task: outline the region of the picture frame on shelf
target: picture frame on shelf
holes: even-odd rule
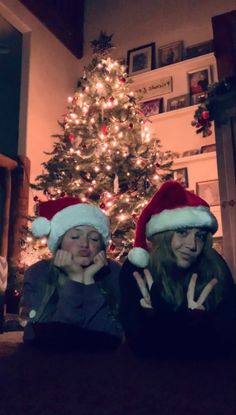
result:
[[[199,43],[186,47],[186,51],[185,56],[186,54],[186,59],[190,59],[195,57],[203,55],[214,51],[213,43],[213,39],[204,42],[200,43]]]
[[[171,76],[167,76],[167,77],[160,78],[154,79],[156,80],[146,82],[142,84],[138,84],[134,86],[134,91],[138,98],[140,102],[143,101],[147,101],[158,97],[162,97],[164,94],[171,93],[172,89],[173,81]]]
[[[127,56],[127,69],[128,75],[132,76],[135,75],[152,70],[155,66],[155,42],[148,44],[129,50],[128,49]]]
[[[152,100],[146,101],[141,103],[141,109],[144,115],[144,116],[148,117],[156,115],[162,112],[163,110],[163,98],[161,97],[162,98],[157,98]]]
[[[167,111],[170,111],[175,110],[189,106],[190,102],[190,98],[189,94],[185,94],[179,96],[167,99]]]
[[[196,148],[198,149],[192,149],[184,151],[181,156],[183,157],[187,157],[195,155],[200,154],[201,150],[202,149]]]
[[[205,92],[202,92],[195,94],[191,96],[191,105],[198,105],[202,102],[205,102],[206,97],[206,93]]]
[[[182,41],[177,41],[172,43],[161,46],[158,50],[158,67],[162,67],[165,66],[179,62],[183,60],[183,41],[181,40]]]
[[[186,167],[182,168],[176,169],[172,171],[172,178],[179,183],[185,188],[188,188],[189,183],[188,180],[188,171]]]
[[[201,153],[207,153],[211,152],[216,151],[216,144],[215,143],[211,144],[205,145],[201,147]]]
[[[222,236],[220,237],[213,237],[213,243],[212,245],[215,250],[222,256],[224,256],[223,247],[223,238]]]
[[[209,66],[201,68],[191,71],[187,73],[188,78],[189,92],[192,98],[193,95],[206,92],[208,88],[208,85],[212,82],[211,75],[211,69],[210,64]]]
[[[196,192],[198,196],[199,196],[206,201],[209,205],[210,206],[216,206],[220,205],[219,186],[219,182],[216,178],[215,180],[211,180],[199,182],[196,183]]]

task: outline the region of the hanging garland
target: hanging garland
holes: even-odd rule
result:
[[[194,119],[190,124],[196,128],[196,134],[202,133],[203,137],[207,137],[212,134],[212,130],[211,130],[213,118],[213,101],[214,97],[226,94],[226,93],[231,91],[234,86],[235,88],[235,82],[236,84],[235,78],[228,78],[220,82],[209,85],[208,89],[205,93],[205,95],[200,97],[199,104],[194,114]]]

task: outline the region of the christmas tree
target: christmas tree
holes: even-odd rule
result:
[[[128,253],[133,241],[135,224],[140,212],[161,183],[170,177],[170,172],[172,153],[168,152],[163,153],[158,139],[150,135],[150,123],[143,114],[137,97],[132,91],[132,82],[127,76],[126,67],[111,57],[112,46],[111,41],[112,37],[101,32],[99,39],[91,42],[93,49],[93,55],[91,63],[86,67],[73,96],[68,98],[68,108],[60,123],[62,134],[54,135],[55,140],[52,151],[48,153],[49,159],[42,164],[44,172],[37,176],[32,188],[43,193],[47,199],[62,197],[67,195],[79,197],[82,201],[97,204],[111,218],[112,240],[108,252],[114,257],[120,259]],[[37,203],[39,199],[37,195],[34,199]],[[44,239],[41,245],[45,245]]]

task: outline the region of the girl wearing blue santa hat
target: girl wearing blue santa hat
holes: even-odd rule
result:
[[[217,221],[211,212],[207,203],[196,195],[188,191],[175,181],[169,181],[163,184],[143,210],[137,223],[134,247],[129,253],[128,258],[122,267],[120,279],[121,293],[120,317],[123,324],[128,344],[138,353],[145,355],[166,356],[171,354],[180,356],[210,356],[231,350],[235,340],[236,318],[236,305],[235,286],[229,269],[223,258],[212,248],[212,236],[217,230]]]
[[[25,274],[21,304],[22,313],[27,322],[24,332],[24,341],[26,342],[58,349],[75,349],[95,351],[115,348],[120,344],[122,336],[122,329],[117,319],[119,298],[118,278],[120,267],[116,262],[107,260],[105,250],[110,238],[109,220],[100,208],[83,202],[73,197],[65,197],[60,199],[40,203],[38,207],[38,216],[32,224],[32,233],[37,237],[48,236],[48,246],[53,254],[52,260],[42,260],[30,267]]]

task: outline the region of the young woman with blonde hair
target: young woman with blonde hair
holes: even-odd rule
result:
[[[137,224],[135,242],[135,246],[130,252],[127,260],[122,267],[120,280],[121,292],[121,302],[120,315],[129,345],[139,354],[160,356],[174,354],[185,356],[208,355],[213,355],[231,350],[235,342],[236,318],[236,303],[235,286],[229,269],[225,261],[212,247],[212,235],[217,231],[217,222],[208,205],[203,199],[188,191],[175,181],[170,181],[163,184],[143,210]]]

